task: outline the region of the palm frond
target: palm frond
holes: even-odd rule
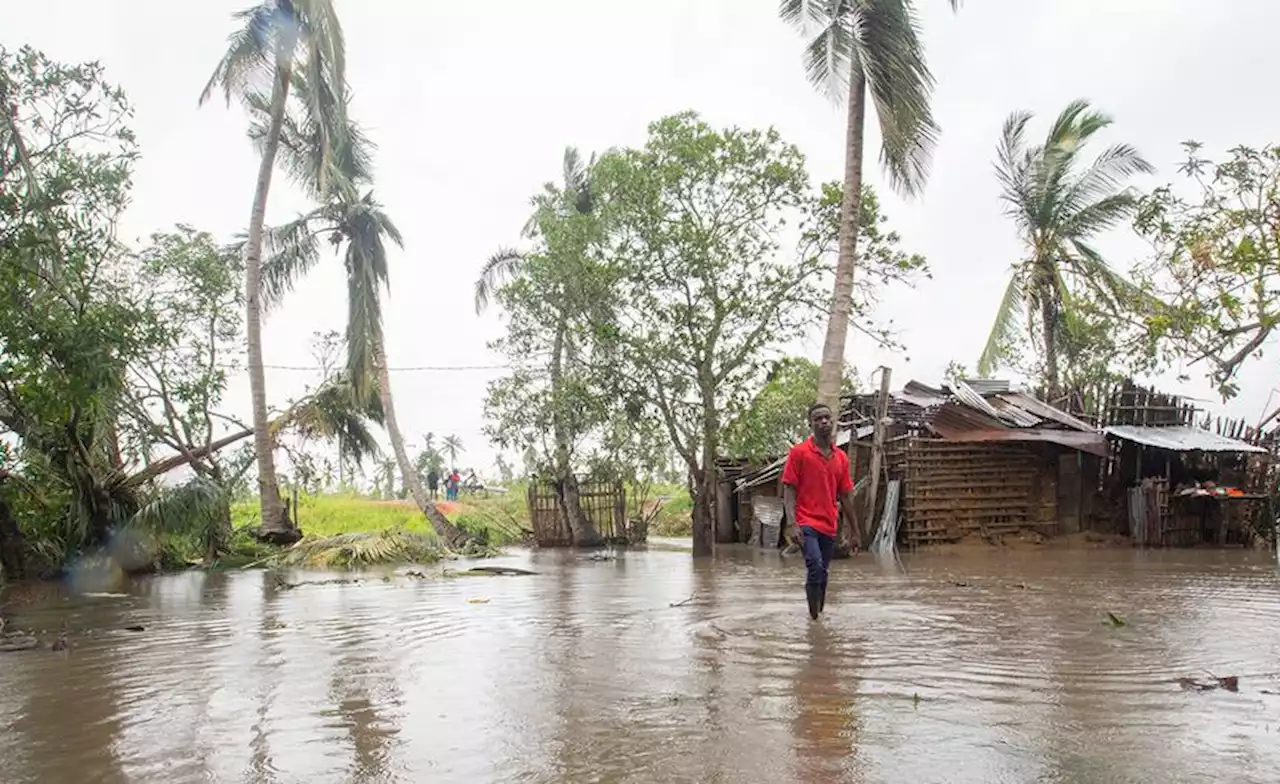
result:
[[[348,361],[347,368],[349,377],[356,380],[354,386],[358,398],[371,394],[368,381],[377,375],[374,349],[383,339],[382,327],[381,290],[388,286],[389,268],[385,237],[402,246],[403,238],[398,229],[369,193],[357,203],[348,206],[341,223],[341,232],[348,240],[345,261],[348,284],[348,316],[347,331]]]
[[[129,521],[130,525],[141,527],[156,533],[185,534],[195,536],[204,542],[214,542],[220,535],[220,529],[230,518],[230,499],[226,490],[215,482],[203,477],[195,477],[182,485],[161,490],[151,501],[140,508]]]
[[[805,49],[804,60],[806,74],[811,84],[833,101],[841,102],[848,97],[848,82],[851,66],[856,56],[856,42],[848,16],[832,17],[827,24],[816,33]]]
[[[197,104],[203,105],[220,87],[229,106],[233,96],[244,99],[249,96],[270,91],[262,89],[264,82],[268,81],[275,68],[273,45],[282,19],[281,12],[274,3],[264,3],[237,13],[232,17],[244,24],[229,36],[227,49],[201,93]]]
[[[312,76],[302,71],[294,71],[291,91],[298,99],[297,108],[291,106],[282,123],[278,155],[280,164],[291,179],[302,187],[316,200],[326,201],[333,197],[322,186],[349,201],[357,200],[359,188],[372,182],[374,143],[359,124],[350,119],[346,112],[327,107],[350,102],[350,90],[345,87],[337,94],[325,81],[315,88]],[[270,97],[256,94],[248,99],[251,118],[249,137],[261,151],[270,122]],[[326,126],[338,123],[344,127],[326,131]],[[316,105],[323,107],[324,114],[316,115]],[[318,89],[326,95],[320,98],[314,96]]]
[[[423,564],[436,562],[447,555],[447,551],[436,536],[397,529],[387,529],[369,533],[348,533],[322,538],[304,538],[276,559],[279,565],[318,568],[352,569],[380,565],[407,563]]]
[[[1028,111],[1015,111],[1005,120],[1005,124],[1000,133],[1000,142],[996,148],[996,178],[1000,181],[1001,199],[1005,201],[1013,215],[1030,215],[1036,208],[1037,200],[1033,172],[1034,168],[1033,159],[1026,147],[1027,125],[1033,117]]]
[[[907,195],[918,194],[926,179],[939,132],[930,107],[934,79],[927,65],[914,4],[902,0],[866,0],[857,7],[855,22],[858,60],[866,77],[868,93],[875,105],[882,138],[881,161],[894,188]]]
[[[263,258],[260,277],[261,293],[261,306],[265,312],[279,304],[292,289],[298,280],[305,276],[319,261],[320,239],[317,232],[326,222],[327,210],[322,207],[281,226],[266,229],[263,234]]]
[[[831,5],[827,0],[782,0],[779,7],[779,17],[785,22],[794,26],[804,35],[809,35],[813,29],[826,27],[829,22],[828,15]]]
[[[996,314],[992,327],[976,368],[978,375],[987,376],[997,370],[1011,342],[1016,337],[1017,321],[1026,308],[1025,272],[1015,267],[1012,273]]]
[[[376,377],[365,384],[373,389],[363,397],[357,395],[356,388],[345,374],[340,374],[291,408],[285,426],[293,428],[301,437],[339,441],[345,457],[360,465],[367,459],[380,457],[381,451],[368,423],[383,424],[383,413],[378,394]]]
[[[523,254],[513,248],[501,248],[487,260],[475,284],[474,304],[477,314],[482,313],[487,307],[495,291],[507,280],[516,275],[525,258]]]

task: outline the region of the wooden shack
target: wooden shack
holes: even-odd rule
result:
[[[1106,503],[1106,517],[1112,531],[1130,536],[1136,545],[1143,547],[1248,544],[1271,522],[1265,519],[1274,466],[1273,455],[1278,440],[1276,432],[1264,433],[1240,421],[1199,416],[1195,407],[1183,398],[1137,385],[1127,379],[1102,400],[1098,420],[1108,439],[1108,458],[1099,477],[1099,488]]]
[[[1006,535],[1029,531],[1048,537],[1081,531],[1088,467],[1106,455],[1105,439],[1091,424],[1052,407],[1001,380],[958,380],[942,390],[946,399],[921,412],[922,426],[907,439],[902,494],[902,541],[909,546],[953,542],[973,536],[993,542]]]

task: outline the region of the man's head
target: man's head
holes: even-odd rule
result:
[[[815,403],[808,408],[808,418],[810,429],[817,438],[824,440],[830,440],[834,424],[831,410],[827,405],[820,403]]]

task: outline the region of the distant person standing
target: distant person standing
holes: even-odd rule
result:
[[[449,487],[452,494],[451,500],[458,500],[459,492],[461,477],[455,468],[449,478]]]
[[[842,511],[848,517],[852,530],[853,500],[853,487],[847,455],[833,444],[834,423],[831,409],[822,403],[809,407],[808,416],[812,437],[790,449],[782,476],[784,509],[804,554],[807,573],[805,586],[810,616],[815,621],[824,609],[829,567],[836,543],[838,514]]]
[[[439,471],[433,467],[428,471],[427,478],[427,486],[431,500],[437,500],[440,477]]]

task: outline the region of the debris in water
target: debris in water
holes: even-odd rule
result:
[[[696,593],[683,600],[669,604],[669,607],[673,608],[680,607],[690,604],[696,597]]]
[[[970,583],[962,581],[954,581],[953,579],[952,584],[955,587],[963,588],[972,587]]]
[[[1115,628],[1123,627],[1127,625],[1126,621],[1113,613],[1109,611],[1106,614],[1106,618],[1105,623]]]
[[[142,625],[129,625],[124,627],[124,631],[137,632],[143,632],[147,629]]]
[[[122,593],[102,592],[85,592],[79,595],[90,598],[128,598],[129,594]]]
[[[916,693],[913,693],[913,706],[917,708],[921,700],[920,696],[917,691]]]
[[[1232,692],[1238,692],[1239,681],[1238,676],[1219,677],[1209,673],[1211,680],[1207,681],[1200,681],[1190,677],[1180,677],[1175,680],[1183,690],[1206,691],[1221,689]]]
[[[468,604],[487,604],[490,600],[487,598],[473,598],[468,600]]]

